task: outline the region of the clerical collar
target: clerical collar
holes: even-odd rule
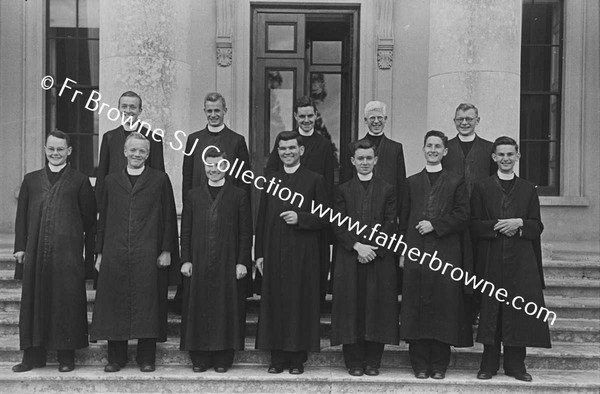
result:
[[[314,132],[314,128],[312,129],[308,132],[305,131],[301,128],[298,129],[300,135],[303,136],[308,137],[312,136]]]
[[[222,187],[225,183],[225,178],[220,179],[222,180],[217,181],[213,181],[209,179],[208,181],[208,185],[211,187]]]
[[[357,174],[359,180],[364,182],[365,181],[369,181],[371,180],[373,176],[373,172],[369,172],[371,173],[365,175],[363,174],[357,173]]]
[[[48,162],[48,166],[51,172],[53,173],[57,173],[61,171],[65,168],[67,164],[66,162],[61,165],[57,166],[54,165]]]
[[[211,126],[212,125],[207,125],[208,130],[213,133],[217,133],[221,131],[225,128],[225,125],[223,124],[217,127]]]
[[[442,171],[442,167],[441,163],[439,163],[434,165],[426,164],[426,171],[429,173],[434,173]]]
[[[366,133],[372,137],[379,138],[380,138],[384,136],[384,132],[377,134],[372,133],[370,130]]]
[[[462,134],[458,134],[458,137],[461,142],[471,142],[475,140],[476,135],[474,132],[472,135],[468,136],[463,136]]]
[[[129,122],[125,122],[123,125],[123,127],[124,131],[128,133],[130,132],[137,131],[137,127],[131,127],[131,128],[127,125],[129,125]],[[138,123],[134,123],[134,125],[136,124]]]
[[[284,166],[284,170],[287,174],[291,174],[295,173],[298,169],[300,165],[300,163],[298,163],[298,164],[292,167],[288,167]]]
[[[504,180],[506,181],[513,180],[515,175],[513,171],[509,174],[502,173],[499,169],[497,172],[497,174],[500,180]]]
[[[134,176],[138,176],[141,175],[145,168],[145,166],[144,164],[141,168],[135,169],[134,169],[127,167],[127,171],[128,175]]]

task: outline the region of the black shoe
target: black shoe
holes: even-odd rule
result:
[[[268,369],[268,373],[275,374],[279,374],[283,372],[283,367],[271,365]]]
[[[192,369],[193,369],[193,372],[197,372],[198,373],[207,371],[207,366],[203,365],[194,365]]]
[[[532,380],[532,376],[528,373],[520,373],[514,374],[510,372],[505,372],[505,375],[513,377],[518,380],[527,382],[531,382]]]
[[[415,371],[414,375],[415,375],[416,378],[421,379],[425,379],[429,378],[429,375],[427,371]]]
[[[12,371],[17,373],[29,371],[35,368],[40,368],[46,366],[44,365],[31,365],[24,363],[21,363],[17,364],[12,367]]]
[[[156,368],[155,369],[155,364],[145,363],[144,363],[140,365],[140,371],[143,372],[154,372]]]
[[[365,375],[372,376],[378,376],[379,374],[379,369],[374,367],[368,366],[366,366],[364,371]]]
[[[492,379],[492,377],[496,375],[496,373],[488,372],[480,370],[477,375],[477,379],[486,380]]]
[[[111,373],[120,371],[121,367],[121,365],[117,363],[109,363],[105,366],[104,371],[104,372]]]
[[[431,375],[431,378],[435,379],[440,380],[445,378],[445,372],[441,371],[433,371]]]
[[[304,367],[302,366],[298,366],[294,367],[290,367],[289,372],[290,374],[299,375],[304,373]]]
[[[228,368],[223,366],[218,366],[220,367],[214,367],[214,371],[218,373],[226,373],[228,370]]]
[[[58,368],[58,371],[61,372],[70,372],[74,370],[75,368],[74,364],[60,364]]]
[[[349,367],[348,372],[351,376],[363,376],[364,372],[362,368],[350,368]]]

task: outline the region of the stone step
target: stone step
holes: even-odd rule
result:
[[[600,319],[600,299],[596,298],[592,298],[574,297],[570,298],[566,297],[549,296],[545,298],[546,307],[557,314],[557,318],[564,319],[583,319],[596,320]]]
[[[546,287],[544,294],[546,297],[551,296],[557,296],[575,298],[575,297],[596,298],[600,298],[600,279],[545,279]]]
[[[444,380],[436,381],[432,379],[420,380],[414,377],[411,370],[406,368],[383,368],[379,376],[352,377],[342,368],[320,367],[307,367],[303,375],[277,374],[268,374],[263,366],[235,366],[223,375],[210,370],[201,374],[193,373],[190,368],[182,366],[159,367],[154,373],[142,373],[133,366],[128,366],[116,373],[106,374],[100,368],[88,366],[78,367],[71,373],[59,373],[52,366],[18,374],[11,372],[9,366],[0,365],[0,385],[6,393],[87,393],[92,392],[115,393],[150,393],[167,392],[188,393],[211,392],[276,393],[290,392],[321,393],[346,392],[351,393],[396,393],[401,392],[424,393],[544,393],[563,393],[567,392],[596,393],[600,390],[600,381],[587,371],[541,370],[533,373],[533,382],[527,383],[500,374],[488,381],[482,381],[475,378],[476,370],[450,370]]]
[[[600,279],[600,261],[576,261],[554,260],[549,260],[544,262],[544,275],[546,280],[553,279]]]
[[[542,243],[542,247],[544,260],[550,259],[553,260],[580,261],[590,261],[598,263],[600,260],[600,245],[597,239],[594,241],[576,241],[550,242]]]
[[[600,367],[599,343],[587,344],[555,342],[551,349],[533,348],[527,348],[526,366],[530,369],[553,369],[598,371]],[[167,342],[159,344],[157,348],[157,365],[189,365],[190,361],[187,352],[179,351],[179,338],[170,338]],[[321,339],[321,352],[309,353],[307,366],[337,366],[342,367],[344,364],[341,346],[331,347],[329,340]],[[450,364],[450,368],[463,368],[477,370],[479,366],[483,349],[482,344],[477,343],[471,348],[453,348]],[[236,352],[234,364],[268,365],[270,357],[269,351],[255,350],[255,337],[246,337],[245,350]],[[76,364],[81,365],[101,365],[106,363],[106,341],[100,341],[76,352]],[[382,361],[383,367],[410,367],[407,344],[403,343],[399,345],[387,345]],[[23,356],[19,348],[18,335],[7,335],[0,338],[0,363],[18,363]],[[135,360],[135,341],[130,341],[129,348],[129,360]],[[55,362],[55,352],[49,352],[49,362]]]

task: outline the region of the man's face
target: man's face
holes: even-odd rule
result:
[[[142,110],[140,106],[140,100],[136,97],[129,97],[125,96],[120,98],[119,105],[119,109],[127,120],[130,116],[132,119],[132,123],[135,123],[138,119],[139,115],[141,114]]]
[[[207,118],[208,124],[213,127],[218,127],[223,125],[225,116],[227,109],[225,108],[220,100],[216,101],[206,101],[204,107],[204,112]]]
[[[436,165],[440,163],[442,159],[447,153],[447,148],[445,148],[442,139],[439,137],[434,136],[430,136],[426,141],[423,149],[424,155],[428,165]]]
[[[360,148],[355,151],[354,155],[351,159],[352,164],[355,166],[357,173],[363,175],[367,175],[373,172],[374,167],[377,162],[377,158],[375,155],[374,149],[372,148],[364,149]]]
[[[59,166],[66,163],[68,157],[72,152],[72,147],[68,147],[67,142],[65,139],[58,138],[53,136],[49,136],[46,142],[45,149],[46,158],[51,165]]]
[[[206,157],[205,160],[206,161],[205,165],[205,172],[208,179],[214,182],[218,182],[225,177],[226,173],[220,170],[217,165],[218,162],[224,158],[221,157]],[[221,168],[226,168],[225,163],[223,163]]]
[[[280,140],[278,146],[278,150],[279,156],[281,160],[285,167],[293,167],[300,162],[300,158],[304,152],[304,146],[300,146],[295,138],[287,141]]]
[[[375,135],[379,135],[383,132],[387,118],[382,112],[381,110],[376,109],[368,112],[364,119],[367,126],[371,133]]]
[[[149,142],[145,140],[133,139],[129,139],[126,143],[124,149],[124,153],[128,163],[128,167],[132,169],[137,169],[141,168],[144,164],[149,155]]]
[[[303,131],[307,132],[311,131],[314,127],[316,119],[316,112],[313,106],[307,106],[305,107],[299,107],[294,114],[295,119],[299,126]]]
[[[519,159],[520,155],[517,151],[515,146],[511,145],[500,145],[495,148],[495,152],[492,154],[492,158],[496,163],[499,169],[502,173],[509,174],[513,172],[514,167],[516,163]]]
[[[454,120],[457,131],[463,136],[467,137],[475,134],[475,129],[479,122],[479,118],[476,114],[476,112],[474,109],[470,109],[466,111],[459,110],[456,112]]]

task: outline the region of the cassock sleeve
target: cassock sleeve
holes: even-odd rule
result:
[[[258,213],[257,220],[255,235],[255,259],[262,258],[264,257],[265,222],[265,218],[267,209],[268,199],[268,195],[264,189],[261,194]]]
[[[90,183],[89,179],[85,179],[81,186],[79,191],[78,202],[85,234],[84,237],[85,252],[84,256],[85,272],[86,279],[92,279],[94,276],[94,244],[96,229],[97,209],[95,195]]]
[[[384,221],[381,227],[381,232],[382,232],[389,236],[391,234],[395,233],[396,229],[397,208],[396,203],[396,195],[395,188],[389,186],[386,191],[385,203],[384,212]],[[378,249],[375,251],[378,256],[383,257],[390,251],[386,247],[382,247],[378,245]]]
[[[188,191],[188,195],[184,196],[184,201],[181,219],[181,236],[180,240],[181,246],[181,263],[192,262],[191,245],[191,234],[193,226],[193,205],[191,196],[191,192]]]
[[[197,138],[196,136],[191,135],[187,140],[185,149],[184,154],[182,170],[182,196],[184,199],[188,191],[192,188],[193,180],[193,176],[194,158],[196,152],[190,152]]]
[[[396,202],[399,221],[399,226],[398,231],[402,234],[406,233],[409,210],[409,206],[408,201],[409,197],[408,188],[408,183],[406,177],[405,163],[402,144],[399,143],[399,151],[397,157],[397,181],[398,193]]]
[[[470,233],[473,238],[484,239],[493,239],[497,237],[497,232],[493,229],[498,220],[492,219],[488,219],[480,183],[476,183],[474,186],[471,198],[471,210]]]
[[[18,201],[15,224],[15,237],[14,252],[22,251],[26,251],[27,237],[28,209],[29,198],[28,183],[26,179],[24,179],[19,192]]]
[[[270,154],[264,171],[265,177],[268,177],[276,172],[280,169],[281,162],[278,153],[278,151],[276,146],[274,146]]]
[[[358,242],[357,236],[348,231],[347,226],[339,226],[336,224],[332,224],[332,230],[335,236],[338,241],[338,245],[342,246],[347,250],[352,251],[355,243]],[[335,202],[334,206],[336,215],[338,212],[341,218],[345,218],[347,215],[346,200],[346,196],[339,186],[335,193]]]
[[[521,238],[533,240],[539,238],[544,228],[541,219],[539,200],[536,189],[534,188],[530,195],[527,213],[527,217],[522,218],[523,222],[523,225],[521,234]]]
[[[237,264],[241,264],[247,267],[248,272],[250,272],[252,262],[251,259],[252,237],[252,220],[249,199],[245,193],[239,200],[238,230],[239,234],[239,251]]]
[[[468,225],[470,216],[470,207],[468,193],[464,179],[461,179],[456,188],[454,194],[454,203],[451,212],[440,217],[432,219],[431,223],[434,228],[434,232],[439,238],[449,234],[458,232],[462,230]]]
[[[162,138],[158,135],[159,141],[156,141],[153,133],[150,133],[148,140],[149,140],[151,144],[150,155],[149,154],[147,165],[152,168],[160,171],[165,172],[164,154]]]
[[[166,172],[164,175],[165,178],[162,189],[162,202],[163,206],[162,211],[164,216],[163,221],[164,225],[161,250],[171,252],[171,263],[168,268],[169,274],[169,285],[175,285],[181,282],[179,251],[178,242],[177,216],[172,187],[170,180]]]
[[[324,169],[324,174],[326,189],[327,189],[328,205],[331,206],[333,202],[334,198],[334,190],[335,174],[334,176],[335,168],[335,156],[333,148],[333,144],[328,140],[324,140],[326,141],[326,153]]]
[[[95,190],[96,200],[99,207],[101,200],[103,196],[103,191],[105,178],[109,171],[110,156],[109,143],[109,134],[105,133],[102,138],[101,146],[99,155],[99,159],[95,186]]]
[[[107,195],[107,189],[104,187],[102,190],[102,194],[98,202],[99,217],[97,224],[97,231],[96,235],[95,250],[96,254],[102,253],[104,237],[104,233],[106,220],[108,200]]]
[[[251,170],[249,155],[247,145],[244,137],[240,137],[236,149],[236,155],[239,160],[243,162],[242,173],[247,170]],[[246,192],[248,200],[250,198],[251,192],[251,185],[244,182],[240,179],[236,179],[235,182],[237,186]]]
[[[301,212],[297,212],[298,220],[297,228],[304,230],[316,230],[326,227],[326,221],[317,215],[310,212],[302,211]],[[330,206],[330,199],[327,193],[324,178],[319,174],[315,181],[315,185],[314,189],[315,191],[313,200],[316,205],[322,204],[324,208]]]

